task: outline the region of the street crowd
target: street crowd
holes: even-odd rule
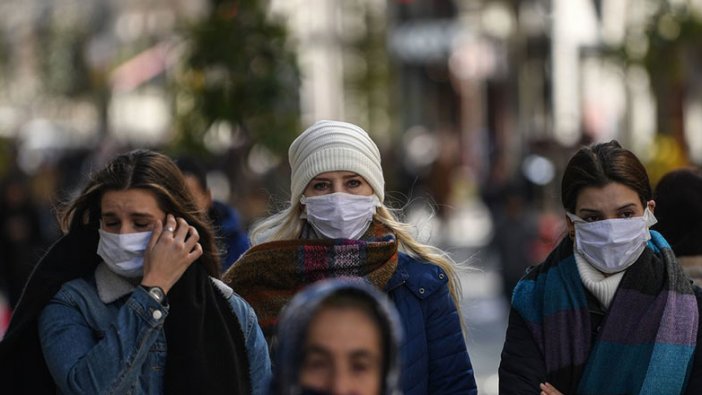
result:
[[[0,391],[4,394],[328,394],[367,395],[479,394],[466,341],[471,335],[460,308],[462,293],[459,275],[467,264],[454,261],[448,252],[416,239],[401,213],[386,201],[385,179],[379,149],[366,131],[352,123],[324,120],[312,124],[293,141],[287,154],[291,172],[289,201],[284,208],[255,223],[250,232],[243,231],[237,212],[212,198],[203,169],[193,158],[172,158],[153,150],[139,149],[116,155],[87,179],[78,194],[58,208],[59,237],[31,269],[18,274],[23,281],[7,292],[12,315],[0,346]],[[564,168],[560,195],[567,231],[542,263],[526,267],[511,293],[511,308],[499,369],[500,394],[702,394],[702,361],[700,321],[702,270],[702,171],[692,167],[668,173],[653,189],[644,166],[634,153],[614,141],[580,147]],[[3,225],[3,241],[41,228],[40,217],[9,230]],[[4,260],[19,259],[34,248],[28,244]],[[19,208],[24,200],[19,189],[8,197]]]

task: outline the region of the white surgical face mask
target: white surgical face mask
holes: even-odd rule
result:
[[[132,278],[143,276],[144,253],[152,234],[152,231],[123,234],[110,233],[99,229],[100,238],[97,249],[97,253],[104,261],[111,271],[119,275]]]
[[[302,196],[300,202],[305,205],[305,212],[303,216],[318,232],[327,237],[333,239],[341,238],[346,239],[356,239],[364,234],[369,227],[373,217],[380,202],[376,195],[365,196],[339,192],[324,195],[309,197]]]
[[[567,213],[568,217],[573,221],[575,229],[575,248],[585,259],[590,264],[597,269],[605,273],[615,273],[625,270],[635,262],[641,254],[650,238],[649,227],[658,222],[647,207],[641,217],[611,219],[592,222],[587,222],[573,214]]]

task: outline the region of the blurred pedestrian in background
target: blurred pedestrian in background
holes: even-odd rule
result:
[[[657,224],[655,228],[662,233],[671,246],[679,262],[686,273],[698,286],[702,285],[702,169],[696,168],[686,168],[672,171],[663,176],[657,185],[655,191]]]
[[[536,263],[534,259],[537,240],[539,233],[537,216],[530,207],[529,201],[525,196],[527,192],[525,187],[520,187],[515,183],[502,189],[497,207],[493,212],[495,227],[494,235],[490,245],[498,255],[501,269],[502,291],[507,300],[511,300],[513,288],[524,274],[527,268]]]
[[[7,177],[2,184],[0,199],[0,289],[5,289],[11,309],[17,304],[23,287],[31,272],[36,262],[41,256],[42,249],[48,246],[48,242],[44,239],[41,227],[40,213],[32,198],[26,176],[18,172]]]
[[[292,172],[290,206],[258,223],[251,233],[254,245],[224,276],[226,282],[252,304],[258,315],[265,333],[271,335],[282,307],[301,288],[318,280],[342,276],[364,277],[377,288],[386,292],[399,310],[405,336],[401,347],[402,369],[401,387],[405,394],[452,393],[476,394],[476,385],[462,330],[459,306],[461,294],[455,263],[441,250],[420,243],[411,236],[408,225],[400,222],[383,203],[385,194],[383,172],[378,148],[365,131],[356,125],[335,121],[319,121],[303,132],[289,147],[289,160]]]
[[[649,231],[649,227],[656,222],[653,213],[655,206],[648,177],[642,164],[634,154],[614,141],[580,149],[569,161],[562,180],[561,201],[567,213],[568,234],[545,261],[531,270],[516,286],[499,372],[501,394],[541,393],[546,394],[654,394],[702,394],[702,352],[696,349],[699,339],[699,288],[693,290],[665,239],[657,231]]]
[[[208,186],[206,170],[192,158],[182,157],[175,160],[185,178],[186,184],[193,195],[199,208],[205,212],[211,220],[217,236],[217,245],[222,253],[221,266],[221,272],[226,271],[250,246],[248,236],[242,226],[239,213],[232,207],[213,199],[211,191]]]
[[[66,394],[128,393],[151,394],[169,393],[260,394],[265,391],[270,373],[267,345],[250,306],[219,280],[219,267],[212,231],[187,190],[181,173],[170,159],[153,151],[137,150],[117,157],[93,175],[85,188],[62,212],[60,223],[65,234],[42,259],[33,273],[0,347],[0,380],[6,393],[44,394],[60,392]]]
[[[402,330],[397,311],[387,297],[364,280],[356,278],[320,280],[299,292],[283,310],[273,345],[273,358],[275,369],[270,395],[326,394],[385,395],[399,394],[399,349]]]

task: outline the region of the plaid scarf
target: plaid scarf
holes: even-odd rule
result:
[[[684,391],[692,363],[698,327],[698,315],[697,302],[690,283],[677,263],[669,245],[659,233],[651,231],[651,239],[636,263],[628,269],[621,282],[603,322],[599,334],[591,346],[591,325],[587,297],[575,263],[572,241],[566,237],[545,262],[527,274],[515,289],[512,305],[525,321],[544,357],[548,381],[565,394],[635,394],[680,393]]]
[[[300,239],[270,242],[251,247],[224,275],[223,280],[248,302],[252,305],[258,317],[260,325],[268,340],[274,334],[279,312],[295,293],[307,285],[322,279],[349,276],[364,277],[379,289],[383,289],[396,270],[398,258],[396,237],[393,232],[380,223],[374,222],[360,240],[340,239],[322,239],[310,240]]]

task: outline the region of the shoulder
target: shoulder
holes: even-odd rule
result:
[[[237,317],[243,328],[248,328],[250,320],[251,321],[257,322],[255,313],[252,307],[239,295],[230,287],[222,281],[216,278],[210,277],[211,280],[214,287],[228,302],[233,312]]]
[[[77,278],[69,281],[63,284],[54,296],[55,299],[63,300],[76,298],[97,297],[97,290],[94,279],[92,278]]]
[[[420,259],[401,252],[399,255],[397,270],[392,280],[404,280],[404,285],[416,296],[421,299],[425,299],[443,288],[447,288],[448,281],[448,277],[442,268],[435,264]]]

